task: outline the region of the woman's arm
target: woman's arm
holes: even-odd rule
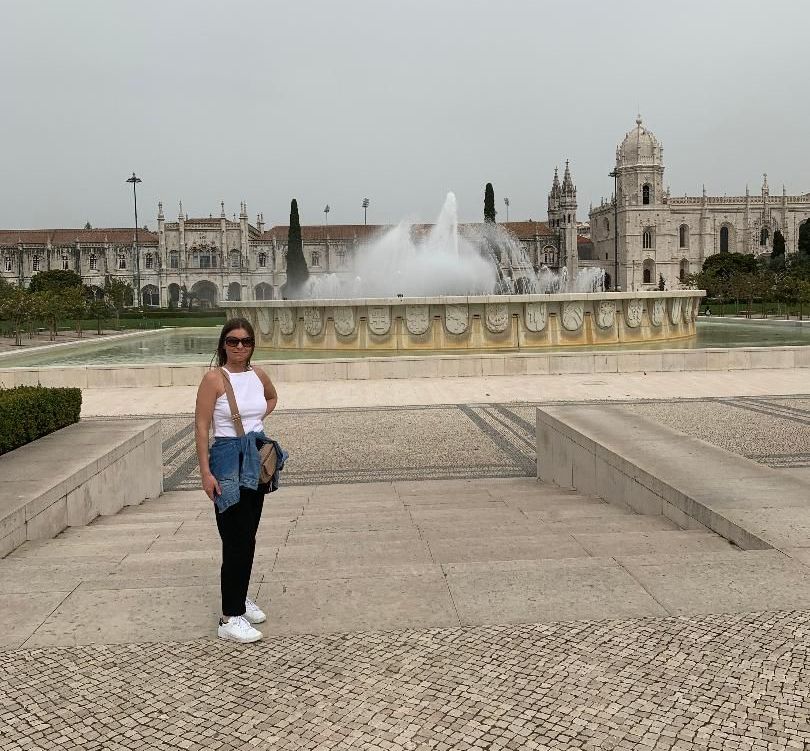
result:
[[[218,374],[211,370],[204,377],[198,389],[195,411],[195,442],[203,489],[213,502],[215,493],[221,495],[221,489],[218,482],[211,472],[209,465],[209,433],[213,417],[214,406],[218,395]]]
[[[275,388],[270,378],[262,368],[254,366],[254,370],[264,386],[264,393],[267,404],[267,410],[264,416],[268,416],[276,408],[278,400],[278,396]]]

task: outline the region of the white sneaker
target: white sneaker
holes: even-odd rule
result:
[[[246,597],[245,606],[245,611],[244,618],[251,624],[258,624],[264,622],[266,619],[266,614],[250,599]]]
[[[221,619],[218,628],[218,636],[223,639],[243,643],[251,643],[263,639],[263,634],[252,626],[244,616],[232,616],[224,622]]]

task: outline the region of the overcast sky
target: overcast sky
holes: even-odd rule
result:
[[[638,110],[664,146],[665,180],[675,194],[699,194],[704,183],[711,194],[758,192],[766,170],[772,191],[810,192],[809,4],[804,0],[670,2],[495,0],[228,0],[1,0],[0,5],[0,227],[132,226],[132,195],[124,180],[134,169],[144,181],[139,187],[140,223],[154,228],[158,200],[163,200],[167,218],[176,218],[180,198],[189,216],[217,215],[222,198],[230,215],[246,199],[252,222],[261,210],[268,225],[288,223],[290,197],[298,197],[303,223],[322,223],[325,203],[330,205],[329,223],[363,223],[362,198],[370,197],[369,223],[434,220],[449,189],[456,192],[462,221],[481,218],[485,182],[494,183],[499,220],[505,219],[504,195],[511,199],[510,219],[544,219],[553,169],[569,158],[579,197],[579,219],[587,219],[588,203],[610,194],[616,145],[633,125]]]

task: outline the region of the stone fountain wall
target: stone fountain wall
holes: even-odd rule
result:
[[[680,290],[676,291],[650,292],[534,295],[267,301],[226,303],[227,317],[242,316],[253,323],[259,347],[278,349],[341,351],[353,350],[418,352],[428,350],[491,350],[626,343],[681,339],[695,335],[695,321],[703,291]]]

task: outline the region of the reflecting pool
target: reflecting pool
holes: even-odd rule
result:
[[[0,356],[0,368],[78,365],[76,366],[165,363],[209,363],[215,351],[219,327],[170,329],[111,340],[95,339],[76,345],[52,348],[48,347]],[[540,352],[598,350],[690,349],[695,348],[810,345],[810,326],[788,326],[773,322],[750,323],[725,320],[698,319],[697,335],[688,339],[664,341],[640,344],[567,347],[518,350],[524,352]],[[284,351],[268,349],[258,349],[254,360],[275,360],[402,356],[402,351],[376,351],[372,353],[343,351]],[[447,354],[481,354],[472,350],[448,352],[435,351],[418,353],[425,356]],[[500,350],[499,355],[510,350]]]

